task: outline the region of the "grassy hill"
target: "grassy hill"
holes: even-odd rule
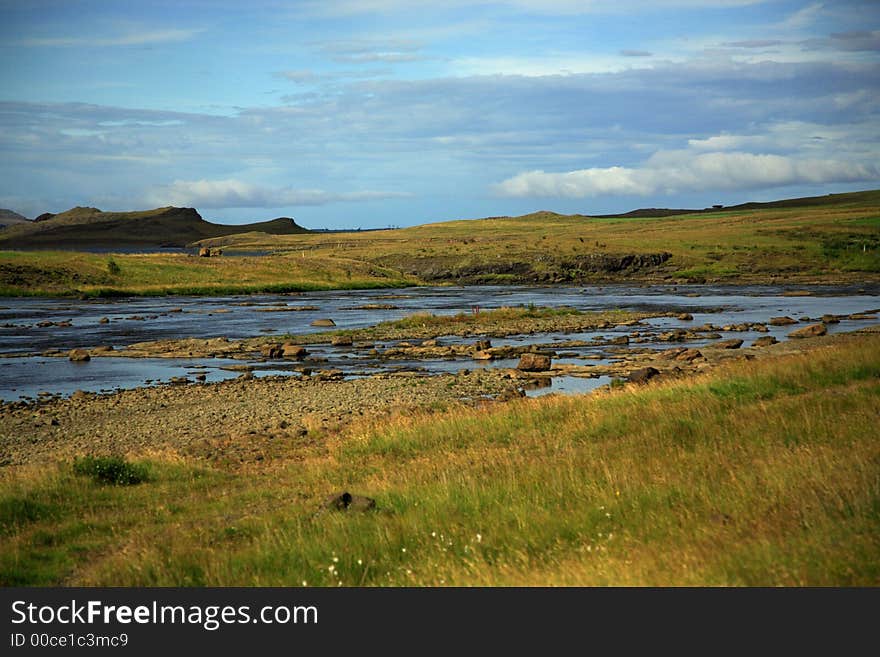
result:
[[[654,217],[630,216],[595,217],[538,212],[518,217],[499,217],[438,223],[375,233],[316,234],[300,236],[236,236],[211,240],[205,243],[243,249],[261,248],[296,251],[323,256],[343,255],[388,266],[427,281],[484,282],[583,282],[609,280],[729,281],[734,282],[765,281],[776,278],[799,280],[852,280],[880,275],[880,190],[739,206],[713,211]]]
[[[13,225],[27,223],[31,220],[9,209],[0,209],[0,228]]]
[[[195,209],[171,207],[135,212],[103,212],[95,208],[77,207],[59,214],[41,216],[39,221],[15,225],[0,231],[0,248],[83,248],[101,246],[122,248],[128,246],[183,246],[202,239],[253,231],[269,234],[294,234],[308,232],[292,219],[281,218],[265,222],[242,225],[223,225],[205,221]]]
[[[0,249],[14,248],[19,241],[51,247],[87,235],[92,243],[114,244],[115,234],[155,241],[157,235],[177,234],[178,242],[223,247],[227,252],[260,250],[274,253],[262,258],[201,259],[172,256],[113,255],[115,267],[108,264],[107,257],[86,254],[0,251],[0,294],[145,294],[250,291],[261,289],[306,289],[399,284],[556,283],[642,282],[661,283],[862,283],[880,280],[880,190],[657,217],[626,216],[596,217],[539,212],[522,216],[450,221],[394,230],[337,233],[307,232],[287,220],[242,226],[221,226],[203,221],[194,210],[174,208],[116,215],[83,208],[31,225],[0,230]],[[292,234],[268,234],[287,227]]]

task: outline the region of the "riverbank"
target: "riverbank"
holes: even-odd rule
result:
[[[491,401],[484,399],[514,383],[503,370],[434,377],[407,376],[357,381],[272,379],[148,389],[5,408],[0,421],[4,449],[22,464],[0,467],[0,510],[5,530],[0,539],[0,580],[3,584],[128,585],[771,585],[876,585],[880,580],[877,514],[878,446],[876,430],[880,374],[880,338],[875,327],[856,333],[794,340],[758,349],[728,350],[699,370],[681,371],[587,396]],[[72,473],[72,458],[77,454],[116,454],[146,465],[148,481],[134,486],[106,486]],[[379,512],[317,512],[326,497],[344,490],[375,498]],[[330,408],[348,399],[354,412],[335,415]]]

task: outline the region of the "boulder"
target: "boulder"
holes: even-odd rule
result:
[[[327,318],[317,319],[311,322],[311,326],[318,327],[332,327],[337,326],[333,319]]]
[[[491,342],[488,340],[479,340],[474,343],[473,347],[475,351],[485,351],[491,348]]]
[[[763,336],[758,338],[753,342],[752,347],[764,347],[779,343],[778,340],[773,336]]]
[[[521,371],[546,371],[551,369],[551,358],[545,355],[532,353],[523,353],[516,368]]]
[[[702,353],[696,349],[687,349],[679,353],[675,358],[675,360],[689,362],[703,357]]]
[[[99,324],[108,324],[110,321],[108,317],[103,317],[99,319]]]
[[[788,334],[788,338],[805,338],[822,336],[826,334],[827,330],[824,324],[819,323],[806,326],[793,331]]]
[[[610,339],[609,342],[610,345],[629,345],[629,336],[618,336]]]
[[[351,336],[341,336],[336,336],[331,339],[331,346],[353,346],[353,340]]]
[[[91,358],[90,354],[86,350],[82,349],[72,349],[69,353],[69,360],[73,362],[85,362],[90,360]]]
[[[877,319],[877,315],[872,314],[868,313],[856,313],[848,316],[848,319],[853,320],[873,320]]]
[[[487,351],[478,350],[478,351],[473,352],[472,357],[473,360],[494,360],[494,355]]]
[[[282,345],[273,343],[261,345],[260,354],[267,358],[278,359],[284,357],[284,349]]]
[[[372,498],[358,495],[354,495],[346,491],[341,493],[331,495],[327,497],[322,505],[323,509],[331,511],[369,511],[377,508],[376,501]]]
[[[302,346],[289,343],[285,343],[282,347],[282,356],[286,358],[302,359],[308,354],[307,350]]]
[[[784,326],[798,323],[797,321],[791,318],[786,316],[781,317],[772,317],[769,322],[770,325],[775,326]]]
[[[824,324],[835,324],[840,322],[839,318],[833,315],[829,314],[824,314],[826,315],[822,315],[821,320]]]
[[[658,369],[651,367],[644,367],[630,372],[627,380],[632,383],[637,383],[642,384],[647,382],[660,374]]]
[[[741,347],[744,341],[741,339],[729,339],[727,340],[723,340],[716,343],[712,346],[723,349],[737,349]]]
[[[693,316],[689,313],[681,313],[677,315],[677,319],[681,321],[691,321],[693,320]]]

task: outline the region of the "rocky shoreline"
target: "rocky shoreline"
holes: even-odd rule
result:
[[[880,325],[872,325],[855,332],[823,337],[823,321],[792,330],[806,335],[778,343],[770,335],[745,348],[739,339],[717,340],[699,348],[687,347],[688,339],[705,338],[715,331],[760,331],[760,324],[717,327],[710,325],[669,331],[650,338],[671,344],[660,350],[639,345],[649,340],[638,331],[641,318],[619,319],[634,331],[611,340],[607,346],[616,354],[612,363],[553,363],[573,342],[523,347],[493,347],[485,337],[472,344],[442,346],[427,329],[411,342],[389,346],[383,356],[415,359],[454,354],[475,359],[521,357],[519,368],[469,368],[465,363],[457,373],[427,375],[417,372],[386,372],[358,378],[344,378],[342,371],[304,369],[300,374],[254,378],[249,371],[234,379],[217,383],[182,381],[100,395],[79,391],[69,398],[49,397],[32,402],[11,402],[0,405],[0,466],[15,466],[64,460],[83,454],[117,454],[132,457],[155,456],[191,459],[224,467],[239,467],[280,458],[299,458],[322,445],[336,432],[358,421],[466,404],[501,403],[524,396],[525,388],[546,386],[556,376],[596,377],[609,376],[635,384],[658,378],[680,377],[700,372],[731,359],[751,360],[810,350],[864,333],[880,333]],[[217,337],[211,340],[184,340],[147,343],[116,352],[104,349],[85,351],[96,356],[136,356],[249,355],[276,343],[264,337],[236,342]],[[333,332],[303,337],[319,340],[352,339],[350,335]],[[565,316],[561,321],[577,324],[577,316]],[[593,319],[589,325],[601,327],[603,323]],[[533,367],[522,364],[531,356]],[[859,315],[860,319],[877,319],[870,315]]]

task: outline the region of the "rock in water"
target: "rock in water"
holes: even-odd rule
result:
[[[769,322],[772,326],[783,326],[787,325],[796,324],[798,321],[786,316],[781,317],[772,317]]]
[[[530,353],[523,353],[517,366],[518,371],[548,371],[551,367],[551,358],[545,355]]]
[[[286,343],[282,347],[282,355],[286,358],[293,358],[298,360],[303,358],[307,355],[307,351],[303,346]]]
[[[311,322],[311,326],[320,327],[335,327],[336,323],[332,319],[328,318],[324,318],[322,319],[317,319]]]
[[[91,357],[87,351],[83,349],[72,349],[69,353],[69,360],[73,362],[84,362],[89,361]]]
[[[795,330],[788,334],[788,338],[801,338],[816,337],[825,335],[827,332],[825,325],[821,323],[812,324],[799,329]]]
[[[279,344],[271,344],[265,344],[261,346],[260,351],[264,357],[276,359],[284,357],[284,347]]]

